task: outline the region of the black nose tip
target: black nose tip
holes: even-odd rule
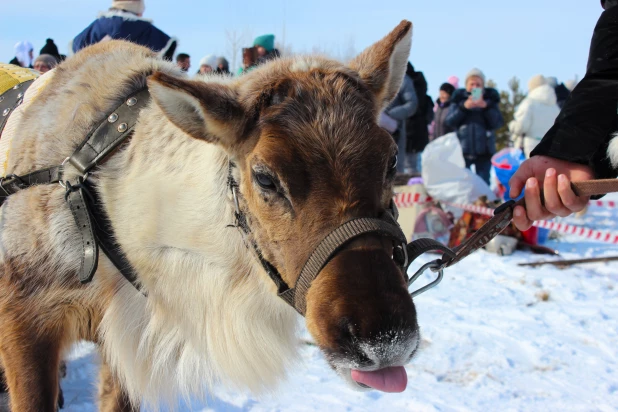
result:
[[[364,368],[374,366],[375,362],[367,357],[366,353],[361,349],[360,345],[362,338],[360,335],[360,328],[357,323],[346,317],[343,317],[340,322],[340,345],[346,348],[347,355],[352,357],[357,364],[359,368]]]

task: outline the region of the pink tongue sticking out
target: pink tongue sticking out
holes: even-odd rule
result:
[[[397,367],[391,367],[369,372],[354,370],[351,371],[351,378],[355,381],[384,392],[393,393],[403,392],[407,385],[407,374],[403,366],[399,366]]]

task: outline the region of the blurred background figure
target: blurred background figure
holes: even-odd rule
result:
[[[216,63],[216,67],[215,72],[219,74],[230,74],[229,66],[229,62],[223,57],[218,57]]]
[[[15,53],[15,57],[8,63],[15,65],[28,68],[33,68],[32,64],[33,60],[33,45],[28,41],[23,41],[16,43],[14,47]]]
[[[184,72],[188,72],[191,66],[191,62],[190,57],[188,54],[184,53],[179,53],[176,57],[176,65]]]
[[[552,126],[560,111],[557,101],[555,90],[542,75],[535,75],[528,81],[528,95],[519,105],[514,115],[514,120],[509,123],[509,130],[514,138],[515,146],[521,148],[528,159],[530,156],[530,152],[536,147],[543,137]]]
[[[425,148],[429,141],[429,128],[434,118],[433,101],[431,97],[427,95],[428,87],[426,79],[423,72],[415,70],[414,66],[408,61],[405,77],[411,79],[417,98],[417,110],[407,119],[406,134],[407,139],[406,148],[406,173],[414,175],[421,173],[421,154]]]
[[[546,77],[547,84],[553,88],[556,95],[557,104],[561,109],[570,94],[570,90],[566,87],[564,83],[558,83],[557,77]]]
[[[207,55],[202,58],[199,62],[200,66],[198,70],[197,75],[204,75],[212,73],[217,69],[217,57],[213,55]]]
[[[442,84],[439,91],[439,95],[434,108],[434,121],[433,126],[431,129],[430,140],[433,140],[453,131],[454,129],[446,124],[446,120],[451,102],[451,98],[455,90],[454,85],[448,82]]]
[[[500,96],[496,89],[485,87],[485,75],[481,70],[474,68],[467,75],[465,81],[465,89],[457,89],[453,95],[452,100],[446,120],[446,125],[455,129],[461,144],[467,169],[475,165],[475,171],[489,186],[490,182],[491,157],[496,151],[496,136],[495,131],[504,124],[503,117],[499,109]]]
[[[165,59],[171,61],[177,45],[177,41],[153,25],[152,21],[142,18],[145,8],[144,0],[115,0],[108,11],[100,14],[99,18],[92,23],[73,39],[72,49],[75,53],[83,48],[101,41],[116,39],[123,39],[149,48],[158,53]]]
[[[58,64],[58,60],[54,56],[47,54],[41,54],[35,59],[34,63],[33,68],[41,73],[45,73],[55,68]]]
[[[407,134],[406,130],[407,124],[407,120],[416,113],[418,105],[418,100],[413,82],[408,76],[404,76],[403,82],[397,95],[381,116],[380,121],[380,125],[391,133],[398,147],[397,168],[397,173],[404,173],[406,166],[406,156]]]
[[[66,59],[66,55],[59,54],[59,50],[57,46],[51,38],[47,38],[45,46],[40,50],[39,55],[45,55],[43,54],[49,55],[54,57],[58,63],[59,63]]]
[[[447,79],[447,83],[451,84],[455,89],[458,89],[459,87],[459,79],[457,76],[453,75]]]

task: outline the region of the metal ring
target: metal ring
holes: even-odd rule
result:
[[[412,285],[427,269],[431,269],[433,272],[437,272],[438,274],[436,279],[428,284],[410,293],[411,297],[414,297],[438,285],[442,281],[443,277],[443,265],[440,259],[438,259],[427,263],[424,265],[412,276],[408,282],[408,287]]]

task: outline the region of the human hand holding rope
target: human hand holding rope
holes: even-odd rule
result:
[[[516,206],[514,210],[513,221],[518,229],[523,230],[530,229],[534,220],[547,220],[557,216],[564,217],[584,209],[589,201],[589,195],[582,194],[578,197],[572,185],[573,182],[586,181],[594,179],[594,173],[589,166],[565,161],[545,156],[534,156],[522,164],[510,181],[510,196],[515,199],[524,190],[525,207],[521,205]]]

